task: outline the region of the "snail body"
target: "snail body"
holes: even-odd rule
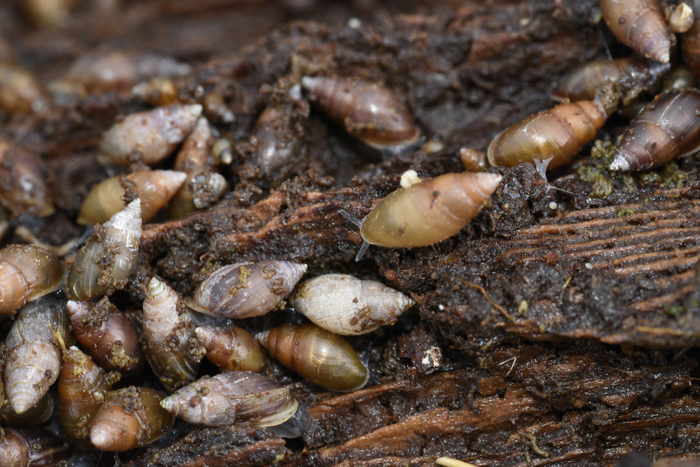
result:
[[[126,200],[132,201],[139,197],[141,204],[141,217],[144,222],[150,220],[162,208],[168,203],[182,185],[187,177],[183,172],[160,170],[152,171],[139,171],[126,175],[108,178],[93,187],[82,204],[78,220],[79,224],[95,224],[104,222],[126,207]]]
[[[140,161],[148,165],[153,165],[159,162],[169,155],[190,134],[202,112],[202,106],[197,104],[192,105],[175,104],[129,115],[105,132],[100,143],[100,161],[106,164],[126,166],[135,161]]]
[[[200,362],[205,352],[194,335],[194,326],[191,321],[189,314],[179,303],[180,299],[177,293],[165,283],[154,277],[147,284],[146,297],[143,303],[143,326],[144,352],[153,371],[167,390],[172,391],[189,383],[196,379]]]
[[[33,300],[56,290],[60,285],[63,273],[62,264],[58,257],[49,251],[34,245],[17,245],[8,246],[0,250],[0,315],[11,315],[27,303]]]
[[[643,91],[652,89],[658,82],[661,77],[670,70],[670,63],[660,63],[646,60],[636,57],[615,59],[601,59],[585,63],[575,68],[564,76],[552,93],[552,97],[561,102],[591,101],[595,99],[597,92],[606,85],[616,85],[623,94],[623,104],[627,105]]]
[[[660,94],[631,122],[629,127],[623,134],[610,166],[610,170],[630,171],[643,170],[661,165],[671,160],[693,152],[700,147],[700,120],[697,115],[700,110],[700,92],[694,89],[685,89]]]
[[[236,424],[246,422],[258,427],[268,427],[280,425],[292,417],[297,411],[299,404],[291,395],[289,388],[281,387],[268,377],[253,372],[243,371],[230,371],[211,377],[203,377],[179,390],[161,401],[161,407],[190,423],[211,426],[219,426]]]
[[[553,169],[569,163],[581,150],[586,144],[592,141],[607,119],[606,111],[596,101],[580,101],[571,103],[560,104],[550,109],[535,114],[499,133],[490,143],[486,154],[491,165],[511,167],[526,162],[549,160],[548,167]]]
[[[496,174],[484,173],[450,173],[396,190],[383,199],[363,220],[359,232],[367,244],[393,248],[406,248],[426,246],[442,241],[456,234],[474,218],[486,203],[499,184],[502,177]]]
[[[126,208],[112,216],[109,221],[98,227],[91,237],[78,253],[74,263],[70,269],[66,281],[65,292],[69,299],[79,301],[84,301],[103,296],[112,290],[120,289],[125,286],[137,258],[142,230],[141,221],[141,200],[135,199]]]
[[[5,140],[0,138],[0,202],[16,215],[28,213],[43,217],[51,215],[55,210],[52,199],[51,193],[46,182],[48,178],[44,162],[35,154]]]
[[[69,342],[70,335],[64,301],[48,296],[30,303],[21,310],[14,322],[5,342],[7,349],[7,358],[4,370],[5,391],[12,408],[17,414],[21,414],[33,407],[41,400],[59,376],[63,343]]]
[[[399,152],[418,143],[421,138],[421,132],[415,123],[409,110],[394,92],[384,86],[358,78],[307,76],[302,79],[302,85],[308,92],[312,101],[316,103],[330,117],[343,127],[348,133],[371,147],[392,152]]]
[[[212,315],[238,319],[264,315],[279,305],[282,300],[290,293],[307,269],[307,265],[283,261],[266,261],[257,263],[239,263],[222,267],[213,272],[196,290],[188,306],[200,312]]]
[[[105,400],[107,393],[113,384],[121,378],[118,372],[108,373],[94,363],[92,359],[77,348],[73,346],[63,352],[63,363],[58,383],[59,411],[60,422],[64,433],[74,440],[87,439],[90,421],[100,406]]]
[[[195,329],[195,334],[206,350],[208,359],[224,371],[247,371],[260,372],[265,366],[265,357],[259,343],[250,333],[239,327],[231,327],[223,330],[213,326],[203,326]]]
[[[359,389],[365,385],[369,377],[369,371],[350,344],[341,337],[312,324],[296,326],[287,324],[260,333],[255,336],[274,358],[309,381],[331,391],[349,392]]]
[[[174,418],[160,406],[163,394],[150,388],[132,386],[109,393],[105,402],[101,405],[92,419],[89,432],[90,440],[96,448],[106,451],[120,452],[148,445],[165,434],[173,424]]]
[[[339,335],[358,335],[371,332],[382,326],[393,324],[402,312],[413,305],[414,301],[405,295],[376,281],[358,279],[347,274],[327,274],[303,282],[299,287],[292,301],[296,309],[318,326]]]
[[[600,5],[603,17],[610,30],[620,42],[628,46],[644,57],[663,63],[668,63],[670,59],[670,50],[674,42],[674,38],[666,22],[664,14],[658,0],[600,0]]]
[[[112,305],[108,298],[104,297],[97,303],[69,301],[66,306],[73,333],[77,341],[98,363],[102,367],[109,370],[118,370],[124,372],[134,371],[142,365],[143,357],[139,345],[138,335],[134,324],[127,316]]]

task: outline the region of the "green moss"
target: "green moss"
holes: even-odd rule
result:
[[[628,208],[620,208],[616,213],[617,217],[625,217],[629,216],[633,214],[637,211],[636,209]]]
[[[592,187],[591,196],[600,198],[604,198],[610,195],[613,191],[613,182],[607,175],[606,171],[600,169],[593,166],[582,166],[578,168],[577,172],[581,180],[591,183]]]

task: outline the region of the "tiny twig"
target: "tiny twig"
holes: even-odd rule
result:
[[[510,368],[506,374],[508,377],[513,370],[517,362],[517,356],[513,356],[497,364],[498,366],[502,366],[509,362],[512,362]]]
[[[550,453],[539,447],[537,443],[535,435],[531,433],[518,433],[521,437],[529,441],[532,449],[535,453],[542,457],[549,457]]]
[[[434,461],[439,465],[446,467],[477,467],[476,465],[458,460],[450,457],[439,457]]]
[[[489,304],[495,308],[509,320],[514,323],[515,319],[509,314],[507,310],[496,302],[484,288],[478,285],[465,280],[461,280],[465,285],[471,288],[478,290],[482,294]]]

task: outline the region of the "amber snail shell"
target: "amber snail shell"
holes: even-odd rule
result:
[[[0,250],[0,315],[10,315],[30,301],[52,292],[57,289],[60,285],[63,274],[63,268],[62,263],[57,256],[45,249],[34,245],[21,245],[10,245]]]

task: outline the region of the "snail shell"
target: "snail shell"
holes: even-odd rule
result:
[[[653,89],[661,77],[670,70],[670,63],[660,63],[646,60],[636,57],[630,57],[611,60],[607,59],[596,60],[582,64],[565,75],[552,93],[552,97],[560,102],[577,101],[593,101],[599,90],[607,85],[616,85],[624,95],[623,104],[628,105],[643,91]]]
[[[125,314],[121,312],[105,297],[97,303],[69,301],[66,306],[73,334],[80,345],[103,367],[110,370],[118,370],[124,372],[130,372],[140,367],[143,359],[139,344],[138,335],[134,324]]]
[[[0,432],[0,466],[5,467],[50,467],[60,465],[61,461],[68,459],[70,452],[70,446],[62,440],[46,430],[36,428],[30,429],[18,429],[2,428]]]
[[[253,131],[251,141],[255,146],[255,161],[265,175],[271,177],[297,157],[302,149],[302,135],[295,124],[292,106],[278,103],[269,106],[262,112]]]
[[[47,102],[43,91],[31,73],[16,66],[5,63],[0,61],[0,108],[10,113],[42,112],[47,106]]]
[[[188,304],[191,308],[206,314],[238,319],[264,315],[278,306],[285,297],[292,291],[307,269],[307,265],[283,261],[265,261],[257,263],[246,262],[225,266],[216,270],[197,288],[192,299]]]
[[[148,165],[153,165],[159,162],[172,153],[175,148],[190,134],[202,112],[202,106],[198,104],[189,105],[175,104],[170,106],[160,107],[153,110],[131,114],[105,132],[100,143],[101,155],[99,159],[102,163],[126,166],[135,161],[140,161]]]
[[[376,281],[358,279],[347,274],[327,274],[302,282],[294,296],[292,302],[296,310],[302,313],[311,321],[323,329],[342,335],[358,335],[368,333],[382,326],[392,324],[397,320],[401,313],[413,305],[414,301],[405,295]]]
[[[96,228],[95,232],[79,252],[67,276],[65,291],[70,300],[84,301],[100,297],[116,289],[120,289],[125,286],[137,258],[142,230],[141,221],[141,200],[135,199],[125,209],[113,215],[109,221]]]
[[[225,195],[229,188],[227,181],[222,175],[216,172],[209,172],[205,171],[190,174],[178,193],[173,199],[169,206],[169,216],[174,219],[181,218],[186,216],[195,210],[205,208],[214,204]]]
[[[444,240],[456,234],[476,216],[498,186],[502,177],[496,174],[484,173],[450,173],[396,190],[383,199],[379,203],[362,222],[360,233],[365,242],[369,244],[393,248],[405,248],[427,246]]]
[[[61,282],[63,271],[62,264],[58,257],[49,251],[35,245],[10,245],[0,250],[0,315],[10,315],[30,301],[52,292],[58,288]]]
[[[684,2],[681,2],[676,5],[668,8],[667,15],[669,26],[672,32],[677,33],[686,33],[692,26],[695,19],[695,15],[693,10],[689,5]]]
[[[609,169],[625,171],[646,169],[661,165],[671,160],[693,152],[700,147],[700,120],[697,115],[700,110],[700,92],[694,89],[678,90],[659,95],[635,118],[622,136],[613,160]]]
[[[221,329],[211,326],[203,326],[195,329],[195,333],[198,339],[207,351],[207,358],[224,371],[250,371],[257,372],[262,371],[266,363],[264,354],[257,340],[249,333],[243,329],[236,327],[231,327],[227,329]]]
[[[61,344],[69,341],[68,320],[65,311],[65,302],[51,296],[47,296],[30,303],[20,311],[6,339],[7,357],[4,372],[5,391],[13,409],[17,414],[22,414],[38,403],[58,377],[61,364]]]
[[[481,151],[472,148],[462,147],[459,152],[459,156],[464,168],[468,172],[484,172],[487,168],[486,155]]]
[[[194,327],[187,311],[178,306],[180,301],[177,293],[165,283],[154,277],[147,284],[146,296],[143,305],[143,334],[144,352],[151,367],[167,390],[172,391],[189,383],[196,379],[199,364],[205,352],[194,335]]]
[[[166,205],[179,189],[187,177],[184,173],[175,171],[155,170],[153,171],[138,171],[125,176],[120,176],[109,178],[94,186],[88,194],[81,207],[78,223],[83,224],[95,224],[104,222],[123,209],[126,205],[125,200],[133,201],[138,197],[141,201],[141,219],[146,222],[156,215],[158,211]]]
[[[369,371],[350,344],[341,337],[311,324],[298,326],[286,324],[260,333],[255,336],[275,359],[307,380],[328,390],[344,392],[357,390],[365,385],[369,377]]]
[[[661,88],[663,92],[683,90],[696,87],[695,78],[689,69],[682,66],[676,66],[663,79]]]
[[[16,215],[28,213],[43,217],[51,215],[54,211],[54,207],[50,191],[46,182],[48,178],[44,162],[33,153],[7,141],[0,139],[0,201]]]
[[[219,426],[236,424],[247,422],[259,427],[267,427],[280,425],[292,417],[298,409],[298,403],[292,396],[288,387],[281,387],[268,377],[253,372],[243,371],[230,371],[211,377],[203,377],[179,390],[161,401],[161,407],[190,423],[211,426]]]
[[[393,152],[399,152],[418,143],[421,138],[421,133],[414,121],[410,111],[394,92],[384,86],[358,78],[326,77],[311,77],[307,76],[302,79],[302,86],[308,91],[311,100],[317,103],[327,115],[344,127],[348,133],[372,147]]]
[[[664,13],[657,0],[600,0],[600,5],[602,12],[603,18],[611,31],[620,42],[628,46],[644,57],[663,63],[668,63],[670,59],[670,50],[674,42],[674,38],[665,20]]]
[[[690,30],[682,35],[681,48],[684,64],[689,68],[696,78],[700,77],[700,0],[694,0],[690,3],[694,12],[694,22]]]
[[[0,425],[9,426],[22,426],[37,425],[45,423],[52,416],[54,409],[54,401],[50,394],[45,395],[36,405],[20,415],[13,410],[9,401],[6,396],[3,378],[0,376]],[[4,369],[7,355],[4,348],[0,348],[0,370]]]
[[[593,101],[579,101],[574,103],[560,104],[550,109],[535,114],[499,133],[491,142],[487,151],[488,160],[492,166],[501,166],[512,167],[524,162],[550,159],[549,168],[555,168],[567,164],[580,152],[582,148],[594,138],[607,119],[607,114],[600,104]]]
[[[107,373],[95,364],[93,360],[76,347],[73,346],[63,352],[63,363],[58,383],[59,411],[59,417],[63,432],[73,439],[78,440],[87,438],[89,434],[88,430],[91,419],[105,400],[106,394],[113,384],[119,380],[120,376],[118,372]]]
[[[162,393],[149,388],[132,386],[109,393],[107,399],[99,408],[92,420],[90,428],[90,440],[96,448],[106,451],[124,451],[147,445],[164,435],[173,424],[174,418],[160,406]]]

